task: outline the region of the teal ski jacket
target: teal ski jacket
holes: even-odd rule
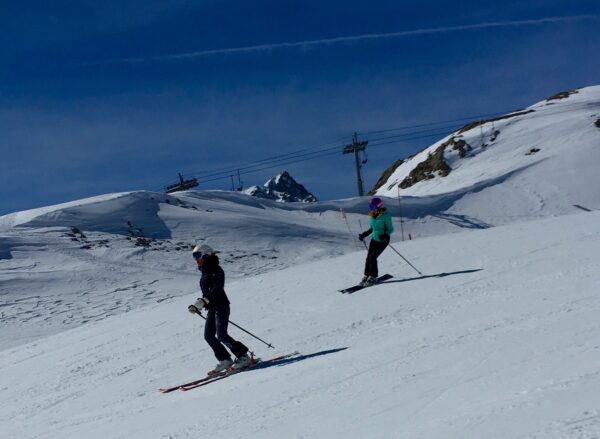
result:
[[[386,241],[385,236],[381,236],[387,234],[389,240],[389,235],[391,235],[394,231],[392,222],[392,218],[385,208],[381,208],[378,215],[371,214],[369,220],[369,224],[370,228],[366,236],[372,232],[372,239],[379,242]]]

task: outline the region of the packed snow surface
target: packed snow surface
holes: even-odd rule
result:
[[[0,349],[31,341],[75,326],[132,310],[149,303],[162,302],[197,290],[197,272],[190,254],[193,245],[207,243],[218,250],[229,281],[341,255],[362,247],[355,237],[366,227],[366,199],[356,198],[322,203],[282,203],[224,191],[188,192],[170,195],[142,191],[106,195],[13,214],[0,217],[0,289],[3,301],[0,310]],[[414,238],[478,227],[467,220],[447,215],[442,217],[436,214],[446,205],[429,200],[414,200],[401,207],[416,217],[400,224],[400,207],[396,200],[385,200],[394,215],[398,231],[404,230]]]
[[[246,372],[189,392],[159,393],[158,388],[200,377],[216,363],[202,336],[203,321],[185,310],[197,295],[193,293],[197,274],[166,276],[158,259],[136,267],[138,278],[145,282],[134,287],[168,297],[172,286],[191,291],[187,296],[158,301],[116,316],[105,318],[4,350],[0,359],[0,438],[196,438],[200,437],[297,438],[322,437],[333,438],[591,438],[600,436],[600,297],[597,290],[600,283],[600,212],[580,214],[396,243],[395,248],[425,274],[420,276],[389,248],[381,257],[380,271],[395,275],[390,282],[346,296],[336,291],[360,278],[364,250],[227,282],[226,288],[232,302],[232,320],[276,346],[271,349],[233,327],[229,331],[263,358],[298,350],[302,355],[273,367]],[[51,285],[56,292],[75,280],[56,278]],[[90,295],[100,282],[98,275],[88,277]],[[67,254],[57,264],[74,264]],[[2,267],[14,259],[2,260]],[[96,268],[105,273],[107,265]]]

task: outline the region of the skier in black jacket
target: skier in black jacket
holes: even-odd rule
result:
[[[206,320],[204,332],[204,338],[213,350],[216,358],[219,362],[210,373],[217,373],[231,368],[240,369],[249,366],[252,358],[248,355],[248,349],[245,345],[231,337],[227,332],[230,310],[230,303],[224,289],[225,277],[224,271],[219,264],[219,259],[214,250],[209,246],[205,244],[193,248],[193,256],[202,275],[200,281],[200,286],[203,297],[196,300],[194,304],[189,306],[188,310],[192,313],[197,313],[203,309],[207,310]],[[236,360],[232,361],[231,357],[225,346],[235,355]]]

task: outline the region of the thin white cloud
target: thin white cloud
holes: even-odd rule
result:
[[[600,18],[600,15],[591,14],[587,15],[581,15],[554,17],[548,17],[536,19],[490,22],[485,22],[473,24],[427,28],[395,32],[366,34],[309,40],[294,42],[283,42],[231,48],[213,49],[182,53],[161,55],[157,56],[104,60],[81,63],[78,65],[96,65],[153,62],[164,62],[197,58],[215,55],[240,54],[291,48],[307,49],[313,47],[327,45],[333,45],[341,43],[351,43],[372,40],[398,38],[431,34],[456,32],[479,29],[527,26],[541,25]]]

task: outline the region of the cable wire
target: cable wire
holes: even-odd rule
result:
[[[227,179],[235,175],[245,175],[286,165],[298,163],[325,157],[340,153],[348,143],[342,143],[345,138],[334,141],[285,153],[267,157],[263,159],[243,163],[238,166],[217,168],[207,172],[199,171],[185,174],[199,174],[196,178],[203,183]],[[439,136],[445,136],[460,129],[463,125],[458,122],[471,120],[475,122],[482,121],[487,117],[504,115],[509,116],[525,109],[503,112],[488,113],[448,120],[431,122],[385,129],[359,132],[362,136],[375,135],[369,139],[369,146],[373,147],[393,144]],[[571,111],[570,107],[576,105],[581,107],[581,103],[569,105],[562,103],[557,111],[549,111],[539,112],[537,108],[533,108],[534,112],[530,113],[530,117],[554,115]],[[430,127],[423,130],[400,133],[387,136],[376,136],[380,134]],[[167,184],[172,184],[172,180],[160,188],[164,188]]]

